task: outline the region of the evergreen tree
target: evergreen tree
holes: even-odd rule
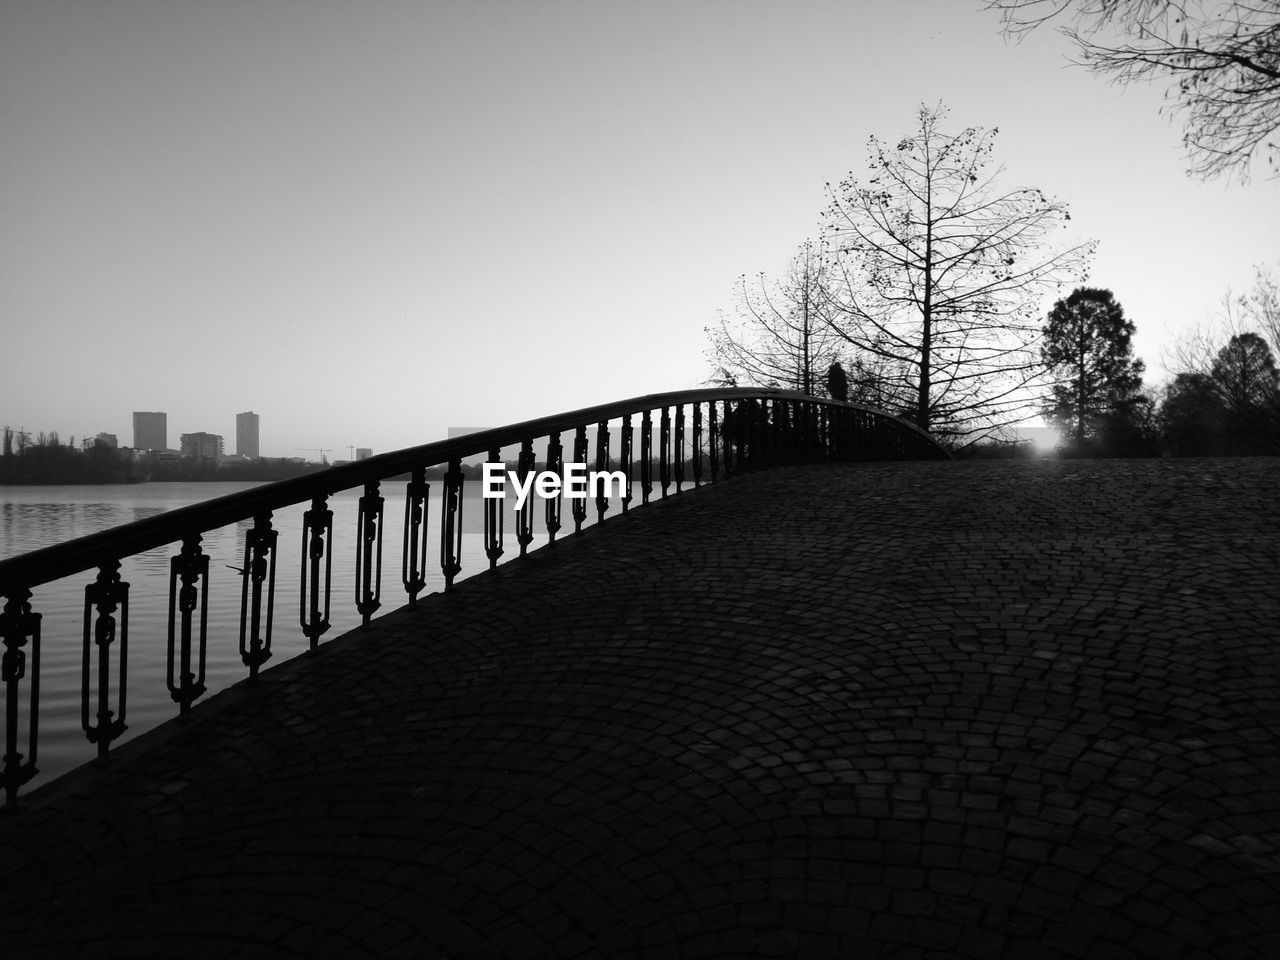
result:
[[[1126,423],[1141,402],[1143,362],[1132,357],[1131,338],[1135,328],[1109,290],[1077,287],[1066,299],[1057,301],[1047,320],[1041,352],[1043,361],[1057,380],[1051,385],[1051,399],[1044,411],[1047,417],[1078,443],[1099,437],[1104,430]]]
[[[1266,340],[1254,333],[1247,332],[1233,336],[1217,355],[1210,376],[1223,410],[1223,417],[1227,430],[1227,438],[1233,453],[1272,453],[1280,449],[1280,372]]]

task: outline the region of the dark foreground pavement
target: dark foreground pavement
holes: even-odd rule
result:
[[[124,748],[108,768],[81,771],[32,795],[21,813],[0,820],[0,955],[18,957],[843,957],[1280,957],[1280,460],[1094,463],[936,463],[788,469],[678,496],[435,597],[204,704],[184,730],[173,725]]]

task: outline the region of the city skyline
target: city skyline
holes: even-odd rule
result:
[[[7,424],[16,432],[22,432],[33,437],[39,434],[56,435],[60,438],[59,442],[88,446],[97,438],[115,438],[120,435],[132,437],[130,444],[110,444],[137,450],[153,450],[177,452],[182,449],[182,438],[201,436],[217,437],[225,445],[226,436],[234,436],[236,440],[235,454],[220,453],[221,457],[235,456],[256,459],[263,456],[260,452],[260,416],[251,410],[235,414],[236,430],[231,434],[208,431],[186,431],[179,429],[180,442],[176,447],[168,444],[168,411],[132,411],[132,433],[88,429],[82,432],[64,430],[42,424],[29,427],[24,424]],[[279,447],[284,452],[268,454],[266,458],[300,459],[296,452],[339,453],[345,449],[349,455],[348,459],[355,459],[362,451],[365,458],[372,455],[372,448],[354,444],[346,444],[339,447],[288,447],[286,438]],[[247,451],[242,449],[242,444],[247,445]]]

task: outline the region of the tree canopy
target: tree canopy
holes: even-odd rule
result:
[[[1135,328],[1110,290],[1082,287],[1075,290],[1066,298],[1056,302],[1048,317],[1041,352],[1044,362],[1056,379],[1050,384],[1050,400],[1044,411],[1051,421],[1078,442],[1097,437],[1116,420],[1126,418],[1138,396],[1142,384],[1143,362],[1132,357],[1131,338]]]
[[[829,189],[825,232],[839,311],[833,321],[856,361],[850,382],[857,383],[859,368],[875,372],[881,395],[870,399],[932,431],[956,439],[976,437],[1034,413],[1032,385],[1043,372],[1036,350],[1042,295],[1083,276],[1092,243],[1067,244],[1059,237],[1069,214],[1066,205],[1034,187],[1003,187],[999,183],[1003,168],[991,167],[995,132],[972,126],[953,134],[943,131],[944,107],[920,107],[914,131],[890,144],[872,136],[870,143],[871,176],[863,181],[852,176]]]

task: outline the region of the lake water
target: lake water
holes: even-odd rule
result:
[[[0,558],[9,557],[251,487],[255,483],[154,483],[133,485],[0,486]],[[94,569],[36,588],[32,601],[33,610],[42,614],[38,774],[24,792],[96,756],[81,727],[81,685],[84,588],[97,576]],[[116,745],[178,714],[166,685],[169,560],[181,546],[177,543],[123,560],[120,576],[129,583],[127,730]],[[201,546],[210,559],[206,686],[210,695],[248,676],[238,651],[242,580],[236,569],[243,565],[244,542],[251,520],[205,533]],[[306,651],[308,643],[299,626],[299,578],[304,504],[276,512],[271,521],[279,532],[271,666]],[[361,622],[355,606],[355,570],[358,488],[330,497],[333,519],[330,627],[320,642],[335,639]],[[383,539],[382,613],[401,607],[408,600],[400,579],[405,483],[383,482],[380,494],[386,499]],[[461,579],[489,568],[483,547],[483,504],[480,482],[465,483],[462,513],[463,545]],[[427,594],[444,589],[438,558],[443,481],[433,480],[429,491]],[[519,554],[511,498],[506,505],[503,562]],[[543,501],[535,497],[533,550],[545,544]],[[569,500],[563,501],[561,537],[573,529]],[[21,750],[26,753],[26,716],[20,722]],[[588,526],[596,516],[595,501],[588,499]],[[615,498],[607,515],[619,513],[622,505]],[[639,503],[639,483],[633,483],[633,505]],[[91,694],[91,718],[96,709],[96,691]],[[112,660],[113,705],[117,678]]]

